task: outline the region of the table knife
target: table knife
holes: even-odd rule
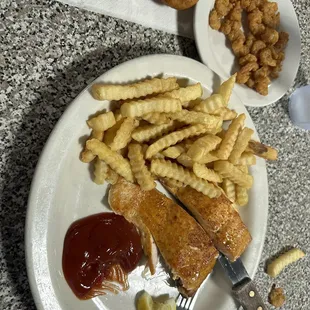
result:
[[[232,290],[232,294],[236,301],[242,306],[244,310],[267,310],[267,309],[261,297],[258,292],[254,283],[249,276],[240,258],[238,258],[235,262],[231,262],[222,254],[220,254],[218,260],[220,264],[231,281],[233,285]]]

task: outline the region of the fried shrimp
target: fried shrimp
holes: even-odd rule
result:
[[[212,29],[219,30],[221,26],[221,22],[216,10],[214,9],[210,12],[209,19],[209,23]]]
[[[257,63],[255,62],[251,62],[241,67],[241,68],[237,74],[237,78],[236,79],[237,83],[241,84],[245,84],[249,79],[252,71],[256,71],[259,67]]]
[[[249,53],[249,49],[248,47],[244,45],[245,41],[245,38],[241,36],[232,42],[232,47],[233,51],[236,56],[243,56]]]
[[[256,91],[260,94],[264,96],[268,95],[268,88],[270,81],[270,79],[266,76],[267,77],[263,77],[256,80],[255,87]]]
[[[216,0],[215,3],[215,10],[216,10],[218,15],[221,17],[225,16],[229,13],[233,6],[230,2],[229,0]]]
[[[279,38],[275,45],[274,46],[276,50],[280,51],[284,50],[284,49],[286,46],[289,40],[289,34],[286,32],[282,31],[280,32],[279,33]]]
[[[248,15],[249,28],[251,32],[255,35],[258,35],[264,32],[265,31],[265,27],[263,23],[262,24],[263,18],[263,14],[260,10],[256,8],[250,13]]]
[[[258,54],[260,50],[264,49],[266,46],[266,45],[263,41],[259,40],[256,40],[253,44],[251,48],[251,53],[256,56],[258,55],[256,54]]]
[[[259,53],[260,64],[263,66],[263,65],[272,66],[270,67],[274,67],[278,64],[277,63],[276,59],[273,59],[271,50],[268,48],[263,48]]]
[[[279,39],[279,32],[274,29],[267,27],[266,27],[264,31],[261,35],[261,37],[262,41],[266,43],[268,45],[273,45],[277,43]]]
[[[264,96],[268,94],[268,84],[270,80],[278,77],[283,65],[284,55],[283,51],[286,46],[289,39],[289,33],[277,30],[280,23],[280,12],[278,12],[278,4],[269,0],[215,0],[214,9],[210,12],[209,21],[211,28],[218,30],[223,33],[230,42],[233,53],[237,58],[240,69],[236,77],[236,82],[240,84],[244,84]],[[247,25],[243,25],[243,15],[246,11]]]
[[[242,66],[250,62],[257,62],[257,57],[255,55],[248,53],[250,54],[248,54],[244,56],[239,59],[239,65]]]

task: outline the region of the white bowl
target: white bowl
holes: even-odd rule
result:
[[[290,0],[283,0],[279,1],[272,1],[278,3],[279,11],[281,16],[280,21],[280,26],[281,30],[288,32],[290,36],[288,44],[285,50],[285,59],[283,63],[283,69],[278,79],[272,80],[269,90],[269,94],[265,97],[244,85],[236,85],[234,89],[240,97],[244,104],[248,106],[254,106],[258,107],[265,106],[275,102],[283,96],[291,86],[296,76],[299,65],[301,49],[301,44],[298,20],[293,6]],[[194,31],[197,48],[202,61],[213,71],[225,79],[237,70],[235,63],[235,58],[230,46],[230,42],[227,42],[224,34],[218,31],[212,29],[209,25],[209,12],[214,8],[214,0],[201,0],[196,4],[194,19]]]

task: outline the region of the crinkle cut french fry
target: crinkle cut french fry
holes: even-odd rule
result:
[[[294,248],[281,255],[273,261],[267,266],[267,274],[272,277],[274,278],[287,266],[292,263],[293,263],[302,258],[306,255],[303,251],[297,248]]]
[[[219,160],[219,159],[216,155],[216,151],[212,151],[209,153],[207,153],[199,160],[197,162],[202,164],[206,164]]]
[[[203,112],[190,111],[186,110],[183,110],[178,112],[172,113],[168,113],[168,117],[172,119],[173,120],[177,120],[184,123],[189,124],[203,124],[207,126],[211,129],[217,127],[219,123],[223,120],[219,117],[211,115],[209,115]]]
[[[248,193],[247,189],[238,185],[236,185],[236,203],[240,206],[245,206],[248,202]]]
[[[191,157],[195,162],[202,160],[205,154],[209,153],[210,151],[214,150],[221,141],[221,140],[222,139],[217,136],[208,134],[196,140],[187,152],[187,155]]]
[[[118,153],[112,150],[102,142],[99,141],[95,139],[91,139],[86,142],[86,148],[91,151],[94,155],[97,155],[100,159],[105,161],[109,166],[128,181],[130,182],[134,182],[134,177],[128,160],[123,157]]]
[[[164,177],[166,178],[161,178],[161,181],[163,181],[163,183],[169,187],[174,188],[184,187],[185,186],[184,183],[181,182],[171,178],[168,178]]]
[[[189,102],[196,99],[201,97],[203,92],[202,88],[200,83],[196,83],[198,84],[188,86],[186,87],[177,89],[170,92],[164,93],[163,96],[178,99],[181,101],[183,106],[187,106]]]
[[[193,110],[195,111],[209,113],[209,114],[225,106],[224,100],[222,96],[218,94],[214,94],[209,97],[203,100],[199,103],[194,105]]]
[[[123,100],[135,98],[144,97],[151,94],[157,93],[161,93],[171,91],[180,87],[177,83],[177,79],[173,77],[169,77],[171,78],[163,79],[155,78],[146,80],[136,83],[124,85],[102,84],[94,84],[91,89],[92,94],[95,99],[100,100]]]
[[[237,165],[247,165],[245,166],[255,165],[256,163],[256,158],[254,154],[250,152],[243,152],[238,160]]]
[[[222,129],[221,131],[216,134],[216,135],[222,139],[224,138],[227,131],[228,130]]]
[[[168,124],[156,125],[151,125],[141,126],[135,129],[132,134],[132,138],[140,143],[148,141],[152,139],[154,139],[163,135],[175,129],[176,128],[176,124],[172,121]]]
[[[104,131],[115,125],[116,122],[115,119],[113,112],[110,111],[110,112],[100,114],[92,118],[87,121],[88,126],[94,130],[99,131]]]
[[[131,118],[125,118],[120,127],[117,131],[113,141],[110,146],[111,150],[116,151],[120,150],[128,145],[128,144],[131,140],[131,136],[134,129],[139,125],[139,121],[135,119]]]
[[[198,191],[203,193],[211,198],[218,197],[222,192],[212,184],[204,180],[197,177],[194,173],[187,169],[184,169],[183,167],[169,161],[160,159],[154,159],[151,163],[151,172],[161,177],[166,177],[174,179],[183,183],[190,186]]]
[[[203,100],[202,98],[198,98],[196,99],[191,101],[186,104],[182,103],[182,106],[187,109],[192,110],[194,110],[194,107],[201,103]]]
[[[233,110],[228,109],[230,108],[224,107],[222,108],[221,108],[209,113],[212,115],[220,116],[223,120],[224,121],[232,120],[236,118],[237,117],[237,113]]]
[[[80,160],[85,163],[88,163],[94,160],[96,156],[90,151],[86,149],[85,149],[81,152],[80,156]]]
[[[222,182],[222,178],[218,173],[211,169],[208,169],[205,165],[197,163],[194,163],[193,166],[193,171],[197,177],[204,179],[208,181],[217,183]]]
[[[182,154],[178,156],[176,160],[183,166],[188,168],[192,168],[194,163],[192,159],[185,153],[182,153]]]
[[[82,152],[81,153],[80,158],[82,162],[87,163],[88,163],[95,159],[96,156],[90,151],[85,148],[84,148]],[[87,139],[91,139],[94,138],[100,141],[102,141],[104,134],[104,133],[105,132],[101,131],[92,130],[90,137]]]
[[[178,99],[168,98],[160,96],[156,97],[142,100],[136,100],[125,102],[121,107],[121,112],[123,116],[132,117],[139,117],[145,114],[153,112],[164,112],[164,113],[181,111],[182,109],[181,101]]]
[[[223,178],[227,178],[231,180],[233,182],[243,187],[247,188],[251,188],[251,187],[253,183],[253,177],[243,172],[239,169],[227,161],[216,161],[214,164],[214,170],[218,172]]]
[[[232,92],[236,79],[236,75],[237,75],[236,73],[233,75],[227,80],[220,85],[219,91],[218,93],[223,96],[225,106],[227,106],[229,102]]]
[[[181,155],[181,154],[185,152],[186,149],[185,148],[182,144],[183,143],[181,143],[174,146],[172,146],[162,151],[162,154],[166,157],[168,157],[174,159]]]
[[[111,145],[112,144],[117,132],[120,128],[125,119],[126,118],[121,118],[121,119],[117,121],[115,125],[108,129],[105,133],[103,138],[103,142],[108,146],[110,147]]]
[[[221,186],[229,200],[233,202],[235,202],[236,198],[236,186],[233,182],[226,178],[224,178]]]
[[[157,141],[150,145],[146,153],[146,158],[150,158],[154,156],[155,154],[172,145],[176,144],[181,141],[187,138],[197,135],[201,134],[207,131],[209,129],[205,126],[200,124],[199,125],[195,125],[187,127],[171,133],[157,140]]]
[[[151,113],[153,112],[149,113],[148,113],[141,116],[142,119],[152,124],[160,125],[161,124],[166,124],[171,122],[171,120],[167,115],[166,113],[155,112]]]
[[[237,118],[233,120],[229,126],[221,143],[218,150],[217,151],[217,156],[221,159],[225,160],[229,157],[234,146],[236,140],[238,136],[240,128],[243,126],[245,119],[245,114],[240,114]]]
[[[104,136],[104,132],[102,131],[100,131],[92,130],[91,134],[91,138],[98,139],[96,140],[102,141]]]
[[[118,180],[119,175],[113,170],[109,167],[106,179],[107,182],[113,185],[116,184],[116,183]]]
[[[123,117],[121,113],[120,109],[118,109],[114,111],[114,115],[116,122],[120,121]]]
[[[257,141],[251,140],[248,144],[246,151],[249,152],[254,153],[256,156],[261,157],[268,160],[277,160],[278,156],[278,151],[275,149],[271,147],[261,143]]]
[[[147,168],[145,164],[145,161],[143,157],[143,151],[141,145],[140,145],[136,143],[133,143],[128,145],[128,155],[133,173],[139,185],[141,186],[142,190],[146,190],[147,191],[152,189],[156,187],[156,185],[153,178],[152,177],[150,172]]]
[[[254,132],[252,129],[245,127],[246,128],[242,129],[237,138],[230,155],[229,157],[229,161],[235,165],[238,161],[242,154],[246,148]]]
[[[105,162],[101,160],[97,157],[94,163],[94,182],[99,185],[99,184],[103,184],[107,177],[109,167],[108,166]]]

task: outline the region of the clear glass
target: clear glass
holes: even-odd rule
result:
[[[297,126],[307,130],[310,130],[310,85],[308,85],[303,87],[296,89],[293,93],[290,98],[289,108],[289,112],[292,123]]]

